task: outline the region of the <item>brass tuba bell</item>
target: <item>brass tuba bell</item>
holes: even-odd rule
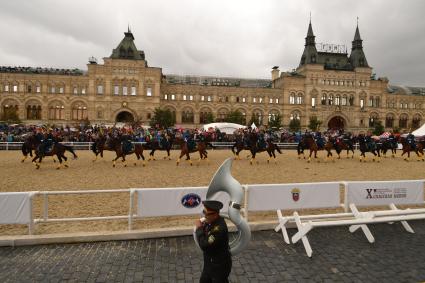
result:
[[[228,193],[230,197],[228,210],[228,214],[220,214],[224,217],[229,219],[237,227],[236,237],[229,241],[230,251],[233,256],[239,253],[246,247],[250,240],[251,236],[250,228],[247,222],[240,214],[241,204],[244,198],[244,192],[241,185],[231,174],[232,158],[227,158],[219,168],[213,177],[209,185],[206,197],[207,200],[212,198],[220,191]],[[194,234],[194,238],[197,245],[199,246],[195,233]]]

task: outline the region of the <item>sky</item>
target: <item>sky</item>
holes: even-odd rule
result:
[[[377,77],[387,77],[391,84],[425,87],[425,21],[423,17],[425,1],[421,0],[260,0],[217,0],[213,1],[199,0],[140,0],[136,1],[84,0],[1,0],[0,5],[0,66],[21,66],[87,69],[88,58],[94,55],[102,65],[102,58],[109,57],[122,39],[129,24],[138,50],[144,50],[149,66],[162,68],[163,74],[171,74],[270,79],[272,66],[279,66],[281,71],[290,71],[298,67],[303,50],[310,16],[317,43],[344,44],[350,52],[358,17],[360,31],[367,60]]]

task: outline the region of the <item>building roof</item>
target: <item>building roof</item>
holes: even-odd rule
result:
[[[272,81],[268,79],[249,79],[245,78],[225,77],[207,76],[185,75],[167,74],[165,77],[167,83],[172,84],[198,85],[211,86],[231,86],[236,87],[259,88],[270,88],[272,84]]]
[[[74,69],[63,69],[53,68],[31,67],[20,67],[0,66],[0,73],[14,73],[35,74],[63,75],[76,76],[80,76],[85,74],[86,72],[76,68]]]
[[[387,91],[392,94],[397,95],[408,95],[421,96],[425,96],[425,87],[413,87],[401,85],[388,85]]]
[[[112,59],[120,59],[141,60],[145,60],[145,56],[144,51],[140,50],[137,50],[137,47],[135,46],[134,39],[135,39],[133,35],[130,30],[129,28],[128,31],[124,33],[124,37],[117,47],[117,48],[113,49],[112,53],[110,57]]]

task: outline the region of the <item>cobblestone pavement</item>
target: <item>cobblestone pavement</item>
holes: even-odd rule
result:
[[[411,221],[411,225],[416,234],[405,232],[400,224],[389,225],[385,224],[369,226],[376,239],[375,244],[369,244],[361,232],[349,233],[347,227],[314,229],[308,236],[313,249],[313,258],[307,258],[302,244],[284,245],[281,234],[270,231],[254,232],[249,248],[239,255],[233,258],[233,267],[230,279],[233,282],[416,282],[425,280],[425,221]],[[28,247],[0,247],[0,282],[57,282],[61,281],[82,282],[198,282],[202,266],[201,254],[195,246],[192,237],[165,238],[130,241],[117,241],[94,243],[32,246]]]

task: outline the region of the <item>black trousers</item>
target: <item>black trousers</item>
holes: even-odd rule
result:
[[[232,264],[231,258],[227,259],[222,262],[218,263],[214,263],[204,260],[204,267],[201,275],[200,282],[201,283],[225,283],[229,282],[228,278],[231,272]]]

